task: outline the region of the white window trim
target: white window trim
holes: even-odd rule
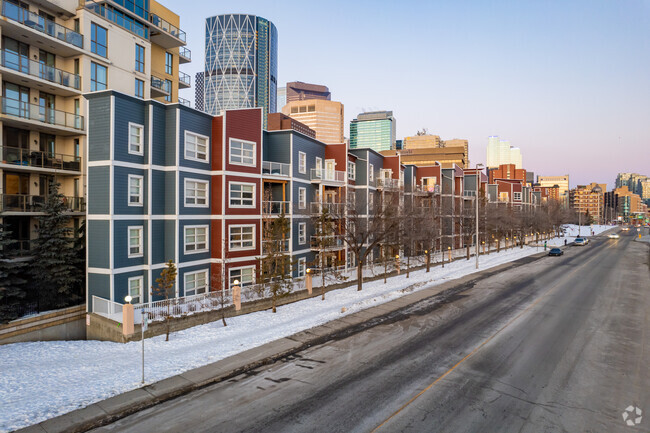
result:
[[[133,155],[144,156],[144,126],[140,124],[132,123],[134,122],[129,122],[128,127],[128,153]],[[134,127],[140,130],[140,151],[136,152],[131,150],[131,128]]]
[[[127,226],[127,253],[128,258],[138,258],[143,257],[144,247],[143,248],[144,226]],[[136,230],[136,229],[140,231],[139,242],[139,253],[131,253],[130,234],[131,230]]]
[[[186,225],[183,229],[183,251],[185,255],[204,253],[209,251],[209,244],[210,240],[209,225]],[[205,249],[191,251],[187,251],[186,234],[186,230],[192,228],[196,229],[199,228],[206,228],[206,238],[205,245],[206,245]]]
[[[144,283],[144,277],[142,276],[135,276],[137,277],[132,277],[128,278],[127,283],[127,293],[128,295],[133,297],[133,295],[131,295],[131,281],[138,280],[140,281],[140,292],[138,296],[139,300],[136,302],[132,302],[133,304],[142,303],[143,303],[144,300],[143,295],[144,289],[143,291]]]
[[[369,164],[368,175],[369,182],[375,181],[374,180],[374,166],[373,164]]]
[[[354,162],[350,161],[348,161],[348,180],[356,180],[356,165]]]
[[[229,139],[228,150],[228,158],[229,164],[250,167],[257,167],[257,143],[232,137]],[[253,164],[249,164],[241,162],[232,162],[232,144],[233,140],[246,144],[249,144],[253,145]]]
[[[185,178],[184,183],[184,206],[192,208],[209,208],[210,190],[210,185],[209,181],[201,179],[191,178]],[[188,199],[187,192],[187,183],[188,181],[192,182],[201,183],[206,185],[206,203],[204,204],[188,203],[187,200]]]
[[[253,183],[234,181],[229,181],[227,191],[227,202],[229,208],[239,208],[252,209],[256,208],[256,188],[257,184]],[[231,199],[230,193],[231,191],[230,186],[234,184],[239,185],[249,185],[253,186],[253,195],[252,199],[253,205],[232,205],[230,201]]]
[[[233,270],[234,271],[245,269],[252,269],[252,280],[251,285],[254,285],[256,282],[255,276],[256,278],[255,266],[253,265],[245,265],[247,266],[233,267],[228,269],[228,288],[232,287],[230,281],[231,283],[232,277],[231,275]],[[241,286],[241,279],[240,281],[240,288]]]
[[[128,174],[128,183],[127,187],[128,191],[127,194],[128,206],[143,207],[144,189],[144,176],[138,175]],[[140,179],[140,193],[138,197],[140,201],[136,202],[131,202],[131,179]]]
[[[298,193],[299,209],[306,209],[307,196],[306,193],[306,188],[302,187],[299,187],[298,189]],[[305,191],[304,192],[305,201],[303,203],[300,199],[301,194],[300,193],[301,191]]]
[[[210,163],[210,141],[209,137],[193,132],[186,130],[184,136],[184,159],[204,163]],[[206,140],[206,158],[202,159],[190,156],[188,156],[187,149],[187,142],[188,134],[195,137],[202,138]]]
[[[323,164],[323,159],[320,157],[315,157],[315,167],[317,171],[318,172],[320,173],[324,169]]]
[[[196,286],[194,290],[195,293],[192,295],[187,295],[187,277],[193,275],[201,274],[205,274],[206,275],[205,282],[205,291],[202,293],[204,294],[209,292],[210,281],[209,280],[210,275],[209,274],[209,269],[204,269],[198,270],[196,271],[188,272],[184,274],[183,284],[184,284],[183,288],[185,297],[186,296],[190,296],[197,295],[196,290]]]
[[[306,274],[306,258],[304,257],[298,259],[297,275],[300,279],[300,277],[304,277]],[[301,265],[302,267],[302,273],[301,270]]]
[[[298,154],[299,158],[298,157],[299,163],[299,167],[298,171],[302,174],[306,174],[307,168],[306,157],[306,153],[299,150]]]
[[[306,244],[306,236],[307,238],[306,229],[306,224],[305,222],[301,222],[299,223],[298,224],[298,241],[299,245],[303,245]],[[301,228],[303,231],[303,236],[301,239],[300,231],[301,233]]]
[[[239,251],[252,250],[256,248],[256,235],[255,224],[232,224],[228,226],[228,232],[227,234],[228,238],[227,243],[229,251]],[[246,227],[252,227],[252,247],[239,247],[231,248],[231,242],[230,237],[232,228],[242,228]]]

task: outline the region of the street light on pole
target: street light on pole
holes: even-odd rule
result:
[[[475,242],[476,269],[479,269],[479,188],[481,180],[479,173],[479,167],[483,169],[483,164],[479,163],[475,165],[476,188],[476,194],[475,198],[476,206],[476,216],[475,227],[476,229]]]

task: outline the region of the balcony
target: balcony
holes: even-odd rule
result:
[[[263,255],[271,253],[285,253],[289,251],[289,239],[285,239],[281,240],[262,240],[262,251]]]
[[[262,172],[263,175],[267,175],[288,177],[290,174],[290,164],[281,163],[268,161],[263,161]]]
[[[413,192],[416,194],[422,195],[435,194],[439,194],[440,192],[440,185],[415,185]]]
[[[0,194],[0,213],[41,213],[47,199],[47,196],[33,195],[11,194]],[[63,200],[68,212],[85,212],[85,199],[81,197],[64,197]]]
[[[31,45],[36,46],[40,46],[55,54],[67,57],[83,53],[83,36],[79,33],[69,29],[26,9],[6,1],[0,0],[1,5],[0,14],[7,20],[0,20],[3,36],[8,36],[18,40],[28,40]]]
[[[345,214],[346,207],[345,203],[327,203],[311,202],[310,205],[310,212],[312,216],[317,216],[322,215],[325,211],[330,216],[334,218],[342,218]]]
[[[101,4],[95,4],[93,0],[85,0],[85,8],[127,30],[144,39],[148,39],[148,28],[136,20],[125,20],[123,13],[117,13]],[[83,4],[84,0],[80,0],[81,4]]]
[[[178,100],[179,104],[186,106],[191,108],[191,104],[189,100],[179,97]]]
[[[39,105],[0,96],[1,104],[2,121],[7,125],[53,133],[59,135],[78,135],[84,133],[84,117],[76,114],[54,109]]]
[[[12,78],[18,82],[26,83],[27,86],[58,95],[64,96],[81,95],[81,77],[77,75],[49,66],[10,51],[0,50],[0,71],[5,78]]]
[[[179,64],[183,64],[190,63],[191,61],[191,52],[188,48],[184,47],[180,47],[179,50]]]
[[[1,161],[3,168],[18,169],[22,171],[57,171],[68,171],[73,175],[79,175],[81,172],[81,158],[70,155],[37,151],[13,147],[3,146],[0,149]]]
[[[262,201],[262,214],[273,215],[289,214],[291,211],[291,203],[288,201]]]
[[[182,89],[190,88],[191,86],[191,77],[187,74],[181,71],[179,71],[179,88]]]
[[[156,15],[152,13],[149,20],[153,25],[150,29],[150,37],[152,42],[167,49],[186,45],[186,33],[175,26]]]
[[[347,173],[343,171],[327,170],[315,168],[310,170],[310,177],[312,182],[317,183],[321,183],[325,185],[340,186],[344,186],[347,182]]]
[[[170,82],[151,75],[151,98],[159,97],[168,96],[171,94],[171,89]]]
[[[377,189],[384,190],[398,190],[403,189],[404,185],[403,180],[390,178],[378,178],[377,181]]]
[[[334,235],[328,235],[326,236],[311,236],[310,241],[310,249],[314,251],[331,251],[343,249],[345,248],[345,243],[342,236]]]

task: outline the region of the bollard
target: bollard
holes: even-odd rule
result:
[[[238,281],[234,281],[236,285],[232,287],[233,293],[233,303],[235,307],[236,312],[237,311],[241,310],[241,288],[238,284]]]
[[[134,333],[134,309],[132,304],[128,303],[123,305],[122,331],[124,336],[128,336]]]
[[[313,285],[312,278],[313,278],[310,269],[307,269],[306,272],[306,287],[309,295],[313,294],[312,293],[312,283]]]

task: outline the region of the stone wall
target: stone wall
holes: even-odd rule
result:
[[[80,305],[75,307],[71,307],[27,318],[15,320],[6,324],[0,325],[0,345],[19,342],[38,341],[65,340],[81,340],[86,339],[86,325],[85,323],[86,311],[85,305]]]

